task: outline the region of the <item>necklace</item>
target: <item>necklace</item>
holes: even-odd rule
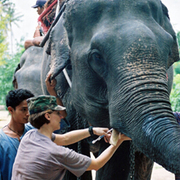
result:
[[[9,125],[7,125],[9,129],[10,130],[16,134],[17,134],[20,138],[22,134],[20,134],[9,127]]]

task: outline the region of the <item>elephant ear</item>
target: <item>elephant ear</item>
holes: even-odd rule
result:
[[[28,48],[23,54],[20,59],[20,61],[17,66],[14,72],[13,77],[12,83],[14,88],[16,89],[17,88],[16,73],[17,71],[21,69],[21,68],[24,64],[28,55],[28,52],[32,50],[29,50],[32,48]]]
[[[170,22],[170,19],[167,7],[161,2],[161,5],[164,16],[165,14],[164,18],[165,17],[162,25],[161,25],[164,30],[171,35],[173,39],[173,43],[171,47],[171,53],[169,55],[168,68],[175,62],[179,61],[180,59],[178,49],[178,45],[175,31],[174,31],[172,26]]]
[[[51,78],[55,78],[66,66],[70,64],[70,48],[68,43],[68,39],[66,29],[64,28],[63,21],[63,15],[62,15],[57,23],[53,28],[50,34],[48,48],[47,50],[51,53],[51,65],[49,73],[53,74],[52,75]]]
[[[19,62],[14,72],[13,77],[12,83],[14,88],[17,89],[18,87],[15,74],[16,74],[16,73],[21,67]]]

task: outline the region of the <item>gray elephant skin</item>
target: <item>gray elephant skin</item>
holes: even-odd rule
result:
[[[41,66],[42,62],[43,50],[41,47],[38,47],[32,46],[25,51],[21,57],[20,62],[17,67],[14,73],[14,77],[13,82],[14,87],[19,89],[21,88],[30,90],[35,96],[40,95],[42,94],[41,81],[41,77],[40,79],[41,73]]]
[[[162,4],[160,0],[113,0],[109,1],[105,0],[70,0],[65,4],[66,8],[59,20],[52,30],[48,50],[51,54],[51,67],[52,79],[61,74],[63,69],[71,64],[72,68],[72,87],[70,90],[70,102],[79,114],[93,126],[112,127],[120,132],[125,134],[131,138],[133,143],[137,149],[151,159],[147,167],[152,168],[151,160],[157,162],[168,170],[174,173],[180,172],[180,128],[174,117],[169,100],[168,82],[166,75],[167,69],[175,62],[179,60],[178,50],[175,33],[170,23],[167,8]],[[129,171],[129,164],[124,161],[128,159],[125,152],[131,153],[128,148],[123,151],[123,146],[127,147],[128,142],[125,142],[114,156],[97,174],[96,179],[101,179],[105,180],[112,179],[127,179]],[[103,143],[101,143],[101,150],[105,148]],[[148,176],[140,179],[147,179],[151,177]]]

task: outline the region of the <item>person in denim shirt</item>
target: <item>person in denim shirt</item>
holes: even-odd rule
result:
[[[11,116],[10,122],[0,130],[0,180],[11,180],[12,170],[13,165],[15,157],[16,157],[18,147],[22,138],[25,134],[28,131],[34,127],[28,123],[29,111],[28,113],[28,108],[26,100],[27,99],[34,96],[30,91],[23,89],[19,89],[15,90],[12,90],[7,94],[6,99],[6,106]]]

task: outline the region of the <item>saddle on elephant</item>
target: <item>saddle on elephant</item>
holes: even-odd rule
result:
[[[57,6],[58,4],[58,0],[48,0],[45,5],[44,8],[45,6],[45,8],[42,14],[39,16],[38,21],[39,22],[40,22],[44,32],[46,34],[49,29],[55,18]],[[59,7],[61,8],[62,5],[65,0],[59,0]]]

